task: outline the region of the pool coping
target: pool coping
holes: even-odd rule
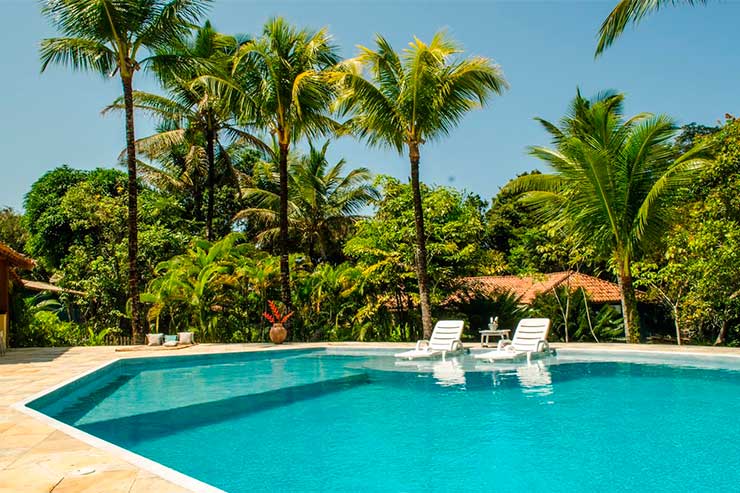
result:
[[[121,458],[129,463],[163,478],[172,483],[195,492],[212,493],[227,493],[222,490],[138,454],[55,419],[27,406],[32,402],[61,388],[96,372],[113,365],[120,361],[133,358],[117,357],[42,391],[9,406],[18,411],[34,418],[82,442]]]
[[[408,348],[410,343],[309,343],[278,346],[257,347],[246,345],[200,345],[204,350],[195,352],[187,351],[174,353],[170,352],[114,353],[99,364],[21,399],[8,405],[9,408],[31,417],[92,447],[96,448],[180,487],[194,492],[213,493],[225,493],[224,491],[190,476],[64,423],[28,407],[29,403],[93,373],[123,360],[165,357],[170,358],[215,354],[241,353],[309,349],[326,349],[337,348],[370,350]],[[718,348],[702,346],[676,346],[570,343],[554,343],[553,347],[569,356],[595,354],[629,355],[647,357],[668,357],[665,363],[678,362],[683,364],[685,359],[697,358],[700,362],[728,358],[740,365],[740,348]],[[474,352],[488,349],[468,346]]]

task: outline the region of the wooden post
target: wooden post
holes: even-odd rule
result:
[[[8,336],[9,314],[9,265],[6,258],[0,258],[0,355],[4,354],[6,349]]]

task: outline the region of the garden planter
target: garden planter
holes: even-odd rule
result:
[[[287,331],[284,326],[280,323],[274,323],[271,328],[269,334],[270,340],[275,344],[282,344],[285,340],[287,336]]]

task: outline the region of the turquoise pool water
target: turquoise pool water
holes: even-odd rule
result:
[[[233,493],[259,491],[535,491],[560,492],[623,491],[740,491],[740,371],[711,369],[619,361],[583,361],[562,357],[548,362],[502,368],[475,362],[469,355],[439,362],[398,365],[389,354],[352,355],[320,350],[122,360],[31,403],[29,407],[214,486]]]

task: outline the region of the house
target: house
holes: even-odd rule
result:
[[[563,286],[568,288],[572,291],[583,289],[591,302],[598,304],[609,304],[621,310],[621,296],[619,286],[614,283],[589,275],[573,271],[567,271],[530,276],[490,276],[468,277],[460,279],[461,288],[477,291],[483,294],[496,295],[506,293],[510,293],[515,296],[521,305],[530,305],[538,295],[550,292],[559,287]]]
[[[16,287],[21,288],[27,291],[48,292],[59,294],[64,293],[84,296],[84,292],[64,288],[45,282],[22,279],[18,271],[33,269],[36,265],[35,261],[16,251],[0,241],[0,355],[4,354],[7,347],[10,319],[10,292],[11,284],[15,283]]]
[[[18,278],[17,270],[30,270],[35,266],[35,262],[31,259],[17,252],[4,243],[0,243],[0,354],[5,353],[9,324],[10,297],[9,296],[11,280]]]

